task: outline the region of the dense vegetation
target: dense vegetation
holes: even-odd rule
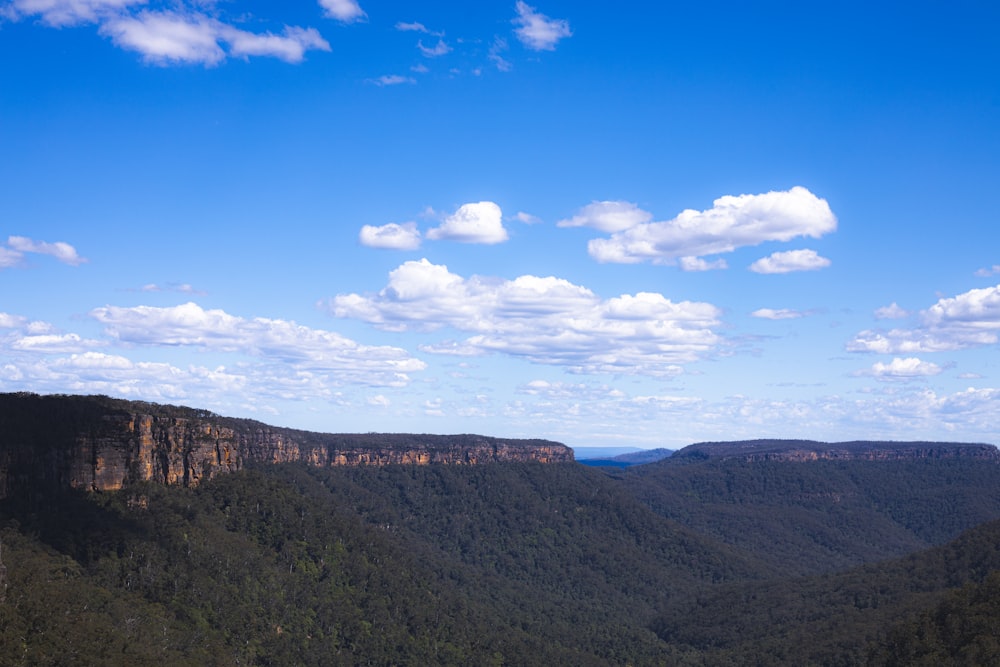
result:
[[[909,664],[913,656],[982,655],[992,644],[982,630],[991,612],[1000,564],[1000,523],[986,523],[949,544],[897,559],[843,571],[844,561],[904,553],[941,537],[990,510],[1000,517],[996,468],[979,461],[936,461],[926,470],[899,462],[868,470],[869,462],[836,465],[707,463],[607,473],[575,464],[500,464],[472,467],[412,466],[324,469],[287,465],[233,473],[191,490],[146,484],[115,494],[53,493],[42,507],[9,499],[1,507],[5,599],[0,605],[0,664],[338,664],[864,664]],[[930,503],[953,490],[951,505],[902,507],[919,494],[910,485],[921,484]],[[789,553],[799,544],[803,558],[782,568],[766,541]],[[676,495],[670,519],[655,488]],[[855,499],[854,511],[842,509],[844,495]],[[745,535],[767,529],[767,539]]]
[[[298,464],[263,466],[219,476],[192,489],[141,483],[113,493],[73,491],[40,478],[30,493],[16,493],[0,502],[0,665],[429,665],[1000,665],[1000,464],[973,458],[922,458],[888,461],[749,461],[710,456],[673,458],[625,469],[593,468],[577,464],[498,463],[477,466],[411,465],[319,468]],[[92,413],[69,407],[64,418],[99,429]],[[39,435],[70,435],[38,426]]]

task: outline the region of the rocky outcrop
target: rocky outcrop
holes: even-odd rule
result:
[[[824,460],[847,461],[878,461],[968,458],[1000,462],[1000,451],[994,445],[977,443],[862,441],[831,443],[803,440],[753,440],[745,441],[697,443],[673,453],[672,460],[734,459],[751,462],[762,461],[780,461],[803,462]]]
[[[217,475],[239,470],[249,465],[304,462],[317,466],[410,464],[414,465],[441,464],[468,465],[507,461],[553,463],[573,460],[572,450],[559,443],[541,440],[512,440],[473,435],[326,434],[273,427],[255,421],[227,418],[194,409],[87,396],[42,396],[21,393],[0,395],[0,498],[35,485],[114,491],[135,482],[149,481],[170,485],[194,486]]]

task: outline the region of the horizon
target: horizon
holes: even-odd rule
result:
[[[769,439],[995,442],[1000,396],[1000,229],[988,197],[1000,180],[1000,44],[994,39],[1000,8],[976,3],[875,7],[852,2],[822,13],[787,1],[753,9],[733,2],[687,7],[515,1],[462,6],[333,0],[298,5],[117,0],[2,0],[0,4],[0,147],[0,392],[95,394],[200,408],[286,427],[320,432],[477,433],[504,438],[543,438],[579,447],[679,448],[699,442]]]

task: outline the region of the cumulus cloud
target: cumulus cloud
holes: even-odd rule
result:
[[[369,247],[376,248],[402,250],[413,250],[419,248],[421,243],[421,235],[414,221],[401,224],[391,223],[380,226],[364,225],[359,234],[359,240],[362,245]]]
[[[771,253],[768,257],[757,260],[749,267],[752,272],[764,274],[780,274],[801,271],[812,271],[828,267],[831,263],[829,259],[820,256],[813,250],[807,249]]]
[[[652,214],[639,208],[635,204],[624,201],[595,201],[583,207],[571,218],[558,221],[556,226],[563,227],[589,227],[605,232],[612,233],[622,231],[652,220]]]
[[[876,362],[869,371],[865,373],[881,380],[912,380],[940,374],[942,371],[941,367],[933,363],[923,361],[916,357],[900,358],[896,357],[890,363]]]
[[[106,333],[117,341],[132,345],[175,347],[181,346],[221,352],[239,353],[290,366],[298,370],[318,372],[336,372],[344,379],[364,384],[385,385],[406,384],[409,380],[408,373],[425,369],[425,364],[399,348],[384,346],[364,346],[334,332],[309,328],[290,321],[261,318],[246,319],[218,310],[204,310],[193,301],[179,306],[162,308],[147,306],[126,307],[106,306],[92,310],[90,316],[105,326]]]
[[[646,261],[674,265],[681,257],[697,258],[731,252],[738,248],[770,241],[787,241],[799,237],[819,237],[836,229],[837,222],[826,201],[817,197],[807,189],[798,186],[786,191],[776,191],[755,195],[724,196],[714,201],[713,208],[703,211],[685,210],[669,221],[641,223],[613,234],[610,238],[592,239],[587,247],[592,257],[600,262],[635,263]]]
[[[752,312],[750,316],[757,318],[773,320],[777,320],[796,319],[804,317],[805,313],[796,310],[788,309],[778,309],[762,308]]]
[[[860,332],[847,345],[848,351],[873,352],[888,354],[900,353],[909,354],[956,350],[997,344],[1000,334],[1000,284],[994,287],[974,289],[954,297],[944,298],[918,315],[919,325],[911,329],[867,330]]]
[[[52,243],[34,240],[23,236],[9,236],[5,247],[0,245],[0,268],[7,268],[15,266],[20,263],[25,254],[38,254],[51,256],[63,263],[72,266],[77,266],[88,261],[79,256],[75,248],[66,242],[56,242]]]
[[[434,240],[451,240],[466,243],[495,244],[508,240],[508,234],[502,223],[502,211],[498,205],[489,201],[464,204],[453,214],[445,218],[441,225],[428,231],[427,238]]]
[[[311,49],[329,51],[330,46],[315,29],[286,26],[283,35],[252,33],[238,29],[202,14],[184,14],[170,11],[158,12],[144,11],[135,16],[122,16],[106,21],[100,28],[101,33],[111,37],[118,46],[140,53],[148,62],[165,65],[178,63],[216,65],[227,57],[270,56],[292,63],[302,62],[306,51]]]
[[[360,21],[366,18],[366,14],[359,5],[356,0],[319,0],[319,4],[324,10],[324,14],[329,17],[345,23],[350,23]]]
[[[461,340],[444,339],[420,349],[432,353],[460,355],[506,354],[543,364],[559,365],[573,372],[642,374],[663,377],[677,374],[681,365],[707,356],[720,341],[714,330],[722,313],[712,304],[686,301],[674,303],[660,294],[643,292],[603,300],[586,288],[555,277],[521,276],[511,281],[477,276],[466,278],[425,260],[406,262],[390,273],[388,285],[375,295],[344,294],[329,299],[325,304],[333,316],[363,320],[383,329],[396,331],[453,329],[471,335]]]
[[[515,6],[517,17],[511,21],[517,26],[515,33],[518,39],[528,48],[535,51],[548,50],[554,50],[559,41],[572,35],[568,21],[561,19],[551,19],[545,15],[538,12],[522,0],[518,0]]]

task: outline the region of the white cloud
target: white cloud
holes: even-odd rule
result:
[[[934,352],[964,349],[996,344],[1000,337],[1000,285],[992,287],[971,290],[955,297],[941,299],[935,304],[919,314],[920,326],[912,329],[866,330],[859,333],[846,347],[850,351],[889,353],[907,353]]]
[[[428,352],[459,355],[505,354],[544,364],[559,365],[573,372],[641,374],[662,377],[678,374],[680,364],[692,362],[709,354],[720,341],[713,329],[719,325],[720,311],[712,304],[693,302],[674,303],[657,293],[644,293],[601,299],[586,288],[555,277],[521,276],[511,281],[477,276],[464,278],[425,260],[407,262],[390,273],[388,285],[375,295],[346,294],[331,298],[325,305],[334,316],[360,319],[383,329],[396,331],[453,329],[471,335],[460,341],[446,339],[420,348]]]
[[[909,312],[898,305],[898,304],[894,302],[887,306],[878,308],[874,313],[875,319],[901,319],[909,316]]]
[[[725,259],[719,258],[709,261],[699,257],[682,257],[678,259],[678,264],[682,271],[689,272],[697,272],[713,270],[723,270],[729,268]]]
[[[422,24],[418,22],[406,23],[408,22],[397,22],[395,25],[395,29],[399,31],[412,31],[424,33],[429,33],[428,29]]]
[[[900,358],[896,357],[889,363],[878,362],[873,365],[869,374],[880,380],[912,380],[940,374],[942,371],[941,367],[933,363],[923,361],[916,357]]]
[[[0,329],[15,329],[24,327],[27,323],[26,318],[2,312],[0,312]]]
[[[23,236],[9,236],[7,242],[7,248],[0,246],[0,268],[5,268],[16,265],[22,259],[24,254],[32,253],[52,256],[62,263],[77,267],[88,260],[79,256],[75,248],[66,242],[56,242],[52,243],[34,240]]]
[[[537,51],[546,50],[553,50],[561,39],[572,36],[572,32],[568,22],[562,19],[551,19],[543,14],[536,12],[534,8],[521,0],[518,0],[515,6],[518,16],[511,21],[519,27],[515,29],[515,34],[522,43],[530,49]]]
[[[817,238],[836,229],[837,222],[826,201],[817,197],[803,187],[795,187],[788,191],[777,191],[756,195],[725,196],[715,200],[713,208],[705,211],[685,210],[670,221],[643,223],[613,234],[610,238],[591,240],[588,246],[591,257],[601,262],[635,263],[644,261],[671,264],[684,257],[696,258],[730,252],[740,247],[756,245],[768,241],[785,241],[804,236]]]
[[[452,51],[451,47],[447,45],[444,41],[439,39],[436,45],[432,47],[427,47],[423,45],[422,41],[418,41],[417,47],[425,57],[433,58],[442,56]]]
[[[563,227],[588,227],[609,233],[620,232],[652,220],[652,214],[639,208],[635,204],[624,201],[595,201],[580,209],[576,215],[571,218],[558,221],[556,226]]]
[[[371,80],[371,82],[379,86],[391,86],[405,84],[414,84],[417,82],[414,78],[401,75],[383,75],[375,79]]]
[[[319,4],[324,10],[325,15],[345,23],[357,22],[366,18],[366,14],[361,8],[356,0],[319,0]]]
[[[497,68],[500,72],[510,72],[513,68],[513,64],[504,58],[502,54],[508,50],[508,42],[504,39],[497,36],[492,43],[488,52],[488,58]]]
[[[201,14],[183,14],[169,11],[161,12],[142,11],[136,17],[122,16],[105,22],[100,29],[101,33],[110,36],[118,46],[138,52],[149,62],[158,64],[197,63],[208,65],[218,64],[229,55],[237,57],[258,56],[272,56],[291,63],[301,62],[307,49],[330,51],[329,45],[316,30],[286,26],[282,36],[270,33],[258,34],[243,31]],[[222,47],[228,45],[228,52]]]
[[[768,257],[757,260],[749,267],[752,272],[764,274],[780,274],[792,272],[817,270],[828,267],[831,263],[829,259],[820,256],[813,250],[807,249],[771,253]]]
[[[762,308],[752,312],[750,316],[757,318],[775,320],[797,319],[805,316],[804,312],[788,309],[778,309]]]
[[[1000,275],[1000,264],[995,264],[990,267],[978,269],[974,274],[978,277],[991,277],[996,275]]]
[[[48,353],[67,353],[80,352],[89,348],[104,346],[103,342],[83,339],[73,332],[68,334],[40,334],[23,336],[14,340],[10,343],[10,348],[17,351]]]
[[[528,213],[519,211],[514,217],[514,219],[525,224],[533,225],[535,224],[539,224],[543,221],[538,217]]]
[[[105,325],[107,334],[120,342],[133,345],[194,347],[199,349],[242,354],[289,366],[300,371],[336,373],[346,381],[377,385],[394,385],[409,382],[408,373],[425,369],[426,365],[398,347],[361,345],[334,332],[308,328],[290,321],[261,318],[247,319],[231,315],[221,310],[205,310],[192,302],[180,306],[161,308],[148,306],[126,307],[107,306],[95,309],[90,313],[93,318]]]
[[[401,224],[391,223],[380,226],[364,225],[359,234],[359,242],[366,247],[402,250],[413,250],[419,248],[421,243],[421,235],[414,221]]]
[[[379,395],[371,396],[367,399],[367,403],[372,406],[383,407],[389,407],[391,403],[390,399],[381,394],[377,394]]]
[[[132,5],[145,4],[146,0],[13,0],[12,5],[15,15],[32,16],[40,16],[43,22],[56,27],[75,25],[87,23],[95,23],[106,17],[115,15]]]
[[[427,238],[434,240],[451,240],[466,243],[497,244],[508,240],[508,234],[502,223],[502,211],[498,205],[489,201],[464,204],[453,214],[447,217],[440,226],[427,231]]]

